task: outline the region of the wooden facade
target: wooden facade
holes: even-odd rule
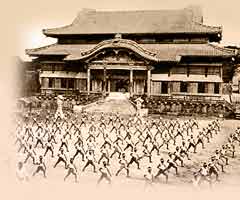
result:
[[[207,66],[194,66],[190,69],[197,71],[189,74],[183,72],[187,71],[187,67],[180,67],[176,66],[169,69],[170,74],[159,73],[150,69],[139,69],[123,66],[122,69],[120,65],[117,69],[105,64],[102,68],[94,65],[89,65],[88,69],[84,72],[59,71],[45,70],[40,73],[41,87],[41,91],[55,92],[59,90],[68,90],[83,92],[107,92],[105,93],[114,92],[127,92],[138,95],[143,94],[153,95],[185,93],[198,94],[221,94],[222,81],[221,74],[222,66],[209,67]],[[211,72],[205,74],[206,68],[215,71],[213,75]]]

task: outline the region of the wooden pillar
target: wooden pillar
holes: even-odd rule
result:
[[[219,84],[219,94],[223,94],[223,65],[221,65],[220,68],[220,77],[222,82]]]
[[[99,91],[102,92],[102,80],[100,80],[99,83]]]
[[[91,79],[90,81],[91,73],[90,75],[90,70],[88,67],[87,72],[87,93],[89,96],[90,92],[90,83]]]
[[[107,76],[106,72],[107,74],[106,68],[104,65],[103,78],[103,95],[105,98],[106,94],[106,89],[107,83],[106,80],[107,82],[106,78],[106,74]]]
[[[42,93],[44,92],[43,87],[44,89],[44,85],[43,81],[44,83],[44,78],[41,77],[40,80],[41,89],[41,93]],[[24,90],[24,94],[26,91],[26,87]]]
[[[44,78],[42,76],[40,79],[41,88],[44,88]]]
[[[223,90],[223,83],[219,83],[219,94],[221,94],[222,96]]]
[[[158,82],[159,86],[158,94],[161,94],[162,88],[162,82],[160,81]]]
[[[221,80],[223,77],[223,68],[222,64],[219,68],[220,76]]]
[[[171,81],[167,82],[168,84],[168,92],[166,93],[171,94],[172,90],[172,82]]]
[[[133,94],[133,71],[134,70],[130,69],[130,89],[129,93],[130,91],[130,96],[134,95]]]
[[[111,87],[111,82],[109,78],[108,80],[108,93],[110,93]]]
[[[151,72],[150,68],[147,72],[147,96],[150,97],[151,93]]]
[[[66,89],[69,90],[69,80],[70,79],[66,78]]]
[[[154,95],[156,94],[156,88],[157,90],[156,86],[156,82],[155,81],[151,81],[151,94]]]
[[[75,79],[75,89],[78,90],[79,90],[79,84],[80,86],[79,82],[79,79]]]

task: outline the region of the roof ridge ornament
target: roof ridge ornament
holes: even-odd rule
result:
[[[117,33],[116,35],[115,33],[114,39],[122,39],[122,34],[121,33]]]

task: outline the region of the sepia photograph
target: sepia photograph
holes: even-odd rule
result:
[[[238,198],[240,191],[240,90],[240,1],[177,0],[163,1],[151,0],[113,1],[107,0],[99,1],[71,0],[66,2],[56,1],[25,1],[9,4],[3,14],[6,16],[2,31],[2,47],[4,59],[11,61],[2,65],[1,77],[2,135],[8,140],[2,140],[2,177],[3,199],[144,199],[149,198],[184,199],[214,199]]]

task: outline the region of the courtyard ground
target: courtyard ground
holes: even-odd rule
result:
[[[113,176],[111,186],[104,183],[97,187],[96,185],[99,175],[94,174],[90,169],[83,173],[82,174],[80,169],[84,165],[79,158],[76,163],[79,169],[79,183],[74,183],[74,178],[72,177],[65,182],[63,182],[63,178],[67,172],[61,164],[57,168],[53,169],[53,167],[55,160],[49,160],[47,171],[48,178],[44,179],[40,174],[33,178],[31,178],[29,182],[23,184],[16,181],[15,176],[16,162],[19,158],[16,157],[16,148],[10,145],[11,152],[7,153],[8,157],[7,159],[3,160],[4,177],[8,177],[5,181],[3,193],[11,199],[39,199],[47,199],[51,198],[56,199],[69,199],[69,197],[78,198],[97,199],[101,198],[110,199],[142,199],[159,197],[163,197],[169,199],[178,199],[181,197],[185,199],[214,199],[212,198],[224,199],[237,196],[240,185],[240,147],[236,145],[236,159],[230,159],[230,165],[226,166],[225,173],[220,173],[220,182],[215,183],[213,189],[215,190],[210,190],[206,184],[200,187],[207,190],[199,190],[192,185],[193,172],[200,167],[203,162],[208,160],[209,157],[214,154],[215,149],[219,147],[226,142],[227,137],[240,125],[240,121],[234,120],[223,120],[220,134],[216,135],[210,144],[207,144],[204,150],[199,149],[197,154],[191,154],[192,160],[186,162],[185,168],[179,167],[179,176],[175,176],[172,170],[169,176],[169,183],[165,184],[163,180],[155,184],[150,188],[146,188],[142,177],[144,170],[139,171],[133,164],[131,172],[133,178],[126,179],[124,174],[122,174],[118,177]],[[206,126],[212,119],[199,118],[198,120],[201,126],[202,127]],[[29,165],[28,171],[31,175],[35,168],[34,168]],[[166,156],[167,151],[162,150],[160,155]],[[156,165],[160,159],[156,157],[154,159]],[[143,169],[149,165],[146,159],[146,165],[141,167]],[[12,187],[6,187],[9,183]],[[114,170],[118,167],[114,166]],[[179,120],[184,120],[184,117]],[[13,139],[11,135],[9,138]]]
[[[214,151],[222,145],[226,143],[227,138],[229,134],[233,133],[237,126],[239,126],[239,121],[233,120],[222,120],[222,128],[220,134],[214,136],[214,137],[209,144],[206,144],[206,148],[202,150],[200,146],[198,148],[197,154],[191,153],[191,159],[189,162],[186,158],[184,167],[179,167],[179,174],[180,175],[176,176],[174,170],[170,170],[169,181],[168,186],[172,187],[185,186],[193,187],[192,180],[193,176],[193,172],[199,169],[204,161],[208,161],[212,154],[214,156]],[[113,159],[112,164],[113,166],[111,167],[113,176],[112,179],[112,187],[136,187],[136,188],[144,186],[143,174],[145,173],[148,166],[152,166],[154,170],[154,175],[156,172],[156,166],[158,165],[160,157],[167,158],[168,151],[164,148],[160,152],[161,156],[154,154],[153,159],[153,164],[150,165],[147,158],[144,161],[141,167],[141,170],[137,170],[136,166],[133,164],[130,169],[131,177],[127,179],[124,174],[120,174],[120,176],[116,177],[114,175],[119,166],[118,163],[117,156]],[[220,177],[221,181],[214,184],[214,187],[218,187],[228,185],[240,186],[240,147],[236,143],[236,158],[230,158],[230,165],[226,166],[226,173],[220,173]],[[38,175],[30,180],[32,182],[61,182],[66,173],[63,165],[59,165],[54,170],[53,166],[56,161],[56,156],[54,159],[50,159],[50,154],[48,154],[46,158],[47,160],[47,173],[48,177],[45,181],[42,176]],[[91,167],[83,173],[81,171],[85,163],[81,161],[80,156],[75,163],[78,168],[79,182],[84,184],[88,183],[94,185],[99,177],[100,176],[93,173]],[[200,127],[206,127],[211,120],[212,119],[198,119]],[[27,167],[29,174],[32,174],[35,169],[30,163],[32,162],[29,159]],[[154,187],[166,187],[163,176],[159,183],[156,183]],[[70,177],[66,182],[74,182],[74,178]],[[174,147],[170,142],[170,150],[174,151]],[[70,155],[74,154],[75,150],[76,149],[72,149],[72,152],[70,149]],[[18,154],[18,158],[16,159],[21,159],[22,154]],[[43,154],[43,150],[39,148],[40,153]],[[182,120],[187,118],[181,118]]]

